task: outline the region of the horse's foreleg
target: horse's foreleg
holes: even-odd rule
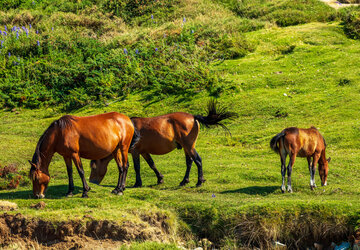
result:
[[[76,153],[77,154],[73,154],[72,158],[77,168],[78,172],[83,184],[83,192],[82,196],[83,198],[87,198],[88,197],[87,193],[90,189],[86,181],[84,172],[81,160],[78,154]]]
[[[73,196],[74,187],[73,178],[73,174],[72,163],[71,158],[68,158],[64,157],[64,160],[66,164],[68,177],[69,183],[69,188],[67,194],[66,192],[66,197],[70,197]]]
[[[139,154],[135,153],[132,153],[133,162],[134,164],[134,168],[136,175],[136,181],[133,187],[135,188],[140,187],[142,187],[142,182],[140,172],[140,159]]]
[[[308,165],[310,176],[310,187],[312,190],[313,184],[313,172],[312,168],[313,166],[311,156],[309,157],[307,157]]]
[[[291,178],[292,168],[295,162],[296,157],[296,153],[291,153],[290,155],[290,159],[289,163],[287,167],[288,180],[288,184],[287,191],[291,193],[292,193],[291,180]]]
[[[320,155],[316,154],[314,154],[313,159],[312,165],[311,168],[311,177],[310,186],[311,190],[315,190],[313,189],[316,188],[315,179],[315,172],[317,163],[320,157]]]
[[[164,177],[157,169],[151,156],[149,155],[151,154],[146,153],[141,155],[143,156],[144,160],[145,159],[147,163],[154,172],[156,175],[158,180],[157,183],[159,184],[163,183],[163,177]]]
[[[187,184],[188,182],[189,184],[189,176],[191,168],[193,161],[191,157],[192,156],[190,156],[186,153],[185,152],[186,158],[186,165],[187,167],[185,175],[183,179],[180,184],[180,186],[183,186]]]

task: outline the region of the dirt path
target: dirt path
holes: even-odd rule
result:
[[[330,6],[336,9],[342,8],[344,7],[355,6],[359,6],[359,4],[348,4],[340,3],[339,1],[333,0],[319,0],[321,1],[328,4]]]

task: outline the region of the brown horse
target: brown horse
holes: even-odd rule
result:
[[[134,126],[140,135],[140,139],[131,152],[133,159],[136,176],[136,182],[134,187],[142,187],[142,182],[140,172],[140,155],[144,158],[156,175],[158,180],[158,184],[163,183],[163,176],[156,168],[150,154],[161,155],[166,154],[172,151],[176,148],[180,149],[183,148],[185,152],[187,169],[184,177],[180,184],[182,186],[189,183],[189,176],[192,163],[194,161],[198,169],[198,181],[196,186],[201,186],[205,181],[203,177],[202,162],[201,158],[195,149],[195,145],[200,127],[199,122],[207,127],[214,125],[219,125],[228,131],[224,124],[221,123],[222,120],[236,117],[235,113],[229,112],[222,108],[216,109],[216,101],[210,101],[208,105],[208,112],[207,116],[196,115],[180,112],[173,113],[151,118],[143,118],[135,117],[131,118]],[[107,171],[107,166],[113,157],[111,155],[104,159],[91,162],[91,170],[90,181],[99,185]]]
[[[319,173],[321,180],[322,186],[327,186],[328,162],[330,162],[331,158],[327,159],[325,154],[326,146],[325,140],[318,130],[314,127],[307,129],[303,129],[294,127],[290,127],[285,129],[280,133],[273,137],[270,142],[270,146],[275,152],[280,154],[281,162],[282,184],[281,190],[285,193],[285,179],[286,169],[285,167],[287,154],[291,158],[287,167],[288,177],[288,192],[292,192],[291,183],[291,172],[297,156],[307,158],[310,175],[310,187],[312,190],[316,187],[315,182],[315,174],[316,164],[319,163]]]
[[[30,177],[33,183],[33,192],[36,198],[43,198],[50,179],[48,168],[54,153],[58,153],[63,156],[66,164],[69,181],[69,189],[66,195],[71,197],[74,187],[72,172],[72,160],[75,164],[83,184],[83,192],[82,197],[87,197],[87,193],[90,189],[86,182],[82,165],[80,158],[93,159],[102,159],[110,154],[114,157],[119,169],[119,177],[117,186],[112,192],[116,194],[121,194],[124,188],[128,166],[128,149],[135,145],[138,139],[130,118],[120,113],[113,112],[104,114],[85,117],[79,117],[66,115],[57,120],[52,123],[39,139],[31,162]]]

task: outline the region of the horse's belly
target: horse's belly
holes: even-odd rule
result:
[[[140,141],[140,142],[136,149],[140,154],[143,153],[147,153],[157,155],[161,155],[166,154],[174,150],[176,147],[175,143],[171,141],[162,139],[156,139],[158,140],[148,141]]]
[[[298,152],[297,156],[300,157],[308,157],[313,155],[313,152],[309,151],[311,150],[306,150],[302,149]]]

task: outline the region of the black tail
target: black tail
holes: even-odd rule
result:
[[[282,132],[278,134],[271,139],[270,144],[271,149],[275,150],[274,151],[274,152],[279,153],[278,141],[284,136],[286,135],[284,134],[286,133]]]
[[[220,122],[223,120],[228,119],[232,120],[239,116],[236,113],[227,111],[226,108],[222,107],[216,107],[218,103],[214,100],[210,100],[208,104],[208,112],[207,116],[195,115],[194,116],[195,120],[199,121],[199,122],[207,127],[214,126],[220,126],[224,129],[231,134],[229,130],[225,125]]]
[[[134,148],[136,144],[137,144],[141,137],[139,132],[136,128],[132,120],[131,120],[134,127],[134,132],[131,143],[130,144],[129,150],[135,149]]]

